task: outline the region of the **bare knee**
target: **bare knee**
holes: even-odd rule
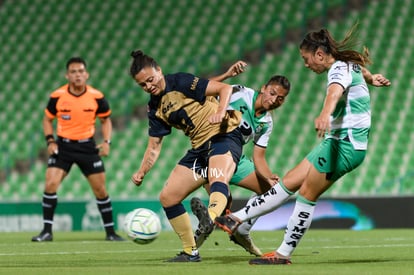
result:
[[[47,193],[56,193],[58,190],[62,181],[65,177],[66,176],[66,172],[61,169],[51,167],[53,168],[47,168],[46,172],[45,187],[44,191]]]
[[[163,189],[160,194],[159,196],[159,200],[162,206],[165,207],[170,207],[174,205],[178,204],[183,200],[177,196],[170,194]]]
[[[93,190],[95,197],[99,199],[103,199],[109,196],[108,195],[108,194],[105,187],[105,184],[101,184],[103,185],[99,186]]]
[[[59,179],[48,179],[50,180],[46,180],[45,185],[44,191],[47,193],[55,193],[57,192],[61,182]]]
[[[87,178],[94,194],[96,198],[101,199],[106,198],[108,195],[105,184],[106,184],[105,174],[103,173],[99,173],[97,174],[93,174],[88,176]]]
[[[159,195],[159,200],[160,202],[163,207],[168,207],[167,198],[167,197],[162,190],[161,193]]]

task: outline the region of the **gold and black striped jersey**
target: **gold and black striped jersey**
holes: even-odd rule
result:
[[[189,137],[193,148],[197,148],[203,144],[215,135],[230,132],[237,128],[241,120],[241,113],[233,110],[227,112],[226,116],[221,124],[209,124],[208,117],[216,113],[219,105],[217,100],[213,97],[205,95],[205,91],[209,81],[184,72],[165,76],[166,82],[166,90],[159,96],[152,96],[148,105],[149,131],[149,136],[163,136],[168,135],[171,131],[171,127],[181,130]]]

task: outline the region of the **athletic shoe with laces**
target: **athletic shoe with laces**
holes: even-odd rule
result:
[[[53,234],[49,232],[44,232],[42,231],[39,235],[32,237],[32,242],[48,242],[53,241]]]
[[[178,254],[173,258],[165,261],[166,262],[200,262],[201,260],[201,258],[198,252],[198,250],[193,250],[191,255],[186,253],[183,251]]]
[[[244,248],[246,251],[253,255],[258,256],[262,256],[262,252],[260,250],[253,242],[249,234],[246,235],[242,234],[236,230],[230,237],[230,240]]]
[[[125,239],[118,235],[114,233],[115,234],[110,234],[106,236],[105,240],[110,241],[125,241]]]
[[[215,224],[223,230],[230,234],[231,235],[235,232],[237,228],[241,223],[238,219],[230,214],[228,214],[228,215],[216,217],[215,220]]]
[[[249,264],[254,265],[288,265],[292,264],[290,258],[284,258],[280,257],[273,251],[274,252],[270,252],[263,254],[263,256],[259,258],[256,258],[249,260]]]
[[[207,208],[199,198],[195,197],[191,199],[191,209],[194,215],[198,218],[199,222],[198,229],[201,233],[206,234],[205,238],[206,238],[211,234],[214,229],[214,223],[211,219],[209,215],[208,210]]]

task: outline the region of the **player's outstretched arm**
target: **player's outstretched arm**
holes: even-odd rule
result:
[[[270,169],[265,156],[266,156],[266,148],[265,148],[258,146],[254,146],[253,153],[253,159],[256,171],[257,176],[261,178],[267,182],[271,186],[275,185],[280,179],[278,175],[273,173]]]
[[[131,179],[134,184],[138,186],[142,184],[144,177],[151,169],[157,160],[161,151],[162,145],[162,137],[149,137],[148,142],[147,148],[144,154],[139,170],[132,175]]]
[[[220,75],[209,78],[211,80],[213,80],[221,82],[227,79],[238,75],[244,72],[246,68],[247,64],[246,62],[242,61],[237,61],[237,62],[230,66],[230,68],[224,73]]]
[[[381,74],[372,74],[367,68],[363,67],[362,70],[363,75],[366,82],[371,85],[373,86],[380,87],[384,87],[389,86],[391,85],[391,81]]]

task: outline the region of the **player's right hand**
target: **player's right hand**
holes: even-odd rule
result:
[[[140,186],[142,184],[145,174],[139,171],[135,173],[134,173],[131,178],[132,182],[137,186]]]
[[[325,134],[325,133],[330,131],[330,119],[329,115],[326,115],[321,113],[314,121],[315,129],[316,133],[317,131],[317,135],[319,138],[323,138]]]

